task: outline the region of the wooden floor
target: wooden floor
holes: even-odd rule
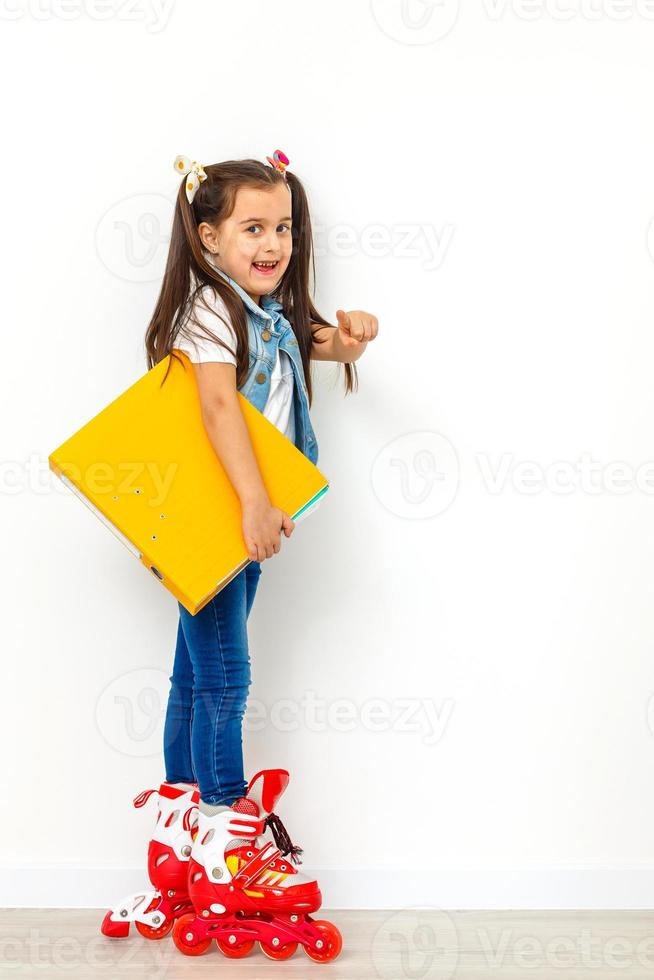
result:
[[[98,933],[104,910],[2,909],[0,913],[0,976],[26,980],[50,980],[61,977],[91,980],[144,977],[171,980],[179,978],[249,978],[255,980],[319,977],[386,980],[481,980],[485,978],[523,980],[528,977],[568,980],[604,980],[622,978],[645,980],[654,976],[654,912],[450,912],[409,910],[395,911],[320,911],[320,917],[333,921],[344,935],[343,953],[331,964],[315,964],[300,949],[288,962],[271,962],[256,947],[247,959],[228,961],[214,946],[201,958],[184,957],[174,946],[170,937],[158,942],[146,941],[137,933],[124,940],[109,940]]]

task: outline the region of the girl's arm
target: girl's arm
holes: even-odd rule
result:
[[[207,362],[193,363],[200,399],[204,425],[210,440],[241,503],[244,539],[251,560],[262,561],[279,552],[281,546],[280,533],[282,529],[289,538],[295,525],[290,516],[271,504],[256,459],[238,398],[235,366],[230,363]]]
[[[336,315],[339,324],[335,327],[312,324],[312,332],[321,342],[312,344],[311,358],[316,360],[335,361],[343,363],[351,363],[357,360],[365,351],[368,341],[374,339],[378,332],[378,322],[376,317],[363,311],[352,311],[347,313],[339,309]]]

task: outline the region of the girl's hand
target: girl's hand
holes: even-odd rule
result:
[[[351,352],[359,347],[362,353],[368,341],[374,339],[378,332],[378,320],[374,315],[361,311],[354,311],[346,312],[341,309],[336,311],[338,340],[344,348]]]
[[[260,498],[242,505],[242,530],[245,543],[251,560],[261,562],[279,552],[281,548],[281,530],[285,533],[286,537],[290,537],[295,527],[295,523],[290,516],[278,508],[273,506],[267,498]]]

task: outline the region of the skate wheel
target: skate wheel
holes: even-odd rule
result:
[[[169,917],[160,927],[154,927],[138,921],[134,922],[139,933],[147,939],[152,940],[160,940],[167,936],[170,932],[174,924],[173,918]],[[159,898],[154,898],[146,910],[146,912],[151,912],[155,910],[159,903]]]
[[[160,927],[152,927],[147,924],[137,921],[135,923],[137,929],[140,934],[147,939],[152,940],[158,940],[162,939],[168,935],[172,929],[175,921],[171,918],[164,922]]]
[[[239,943],[229,943],[227,939],[216,938],[216,943],[221,952],[228,958],[242,958],[248,955],[251,951],[254,945],[254,940],[244,940]]]
[[[180,917],[175,923],[173,930],[173,940],[178,949],[186,955],[193,956],[199,956],[206,952],[211,944],[211,938],[200,939],[195,924],[196,917],[194,913],[189,913]]]
[[[276,947],[271,946],[259,940],[259,946],[262,953],[272,960],[285,960],[293,956],[297,948],[297,942],[289,942],[283,945]]]
[[[312,948],[306,945],[303,947],[306,954],[313,960],[317,962],[327,962],[336,958],[339,954],[342,948],[342,937],[339,930],[334,924],[324,920],[312,920],[311,925],[320,931],[323,944],[322,948],[318,950]]]

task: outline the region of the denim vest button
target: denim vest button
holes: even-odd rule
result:
[[[256,382],[259,384],[263,384],[266,380],[266,374],[262,372],[258,372],[255,377]]]
[[[262,339],[266,342],[270,340],[272,335],[271,334],[268,330],[264,330],[261,334]]]

